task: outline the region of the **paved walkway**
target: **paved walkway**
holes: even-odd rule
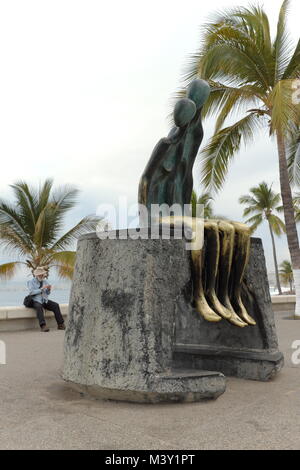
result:
[[[282,315],[276,319],[281,348],[286,357],[286,366],[275,380],[265,383],[228,378],[226,393],[215,401],[192,404],[171,404],[149,405],[119,403],[91,400],[69,390],[59,376],[62,359],[63,332],[54,330],[47,334],[36,331],[1,333],[0,338],[7,344],[7,365],[0,365],[0,449],[161,449],[173,450],[182,449],[300,449],[300,366],[293,366],[290,359],[293,352],[291,345],[294,340],[300,340],[300,321],[282,319]]]

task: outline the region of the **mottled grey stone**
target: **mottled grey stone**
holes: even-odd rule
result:
[[[226,375],[257,380],[267,380],[273,377],[283,366],[283,355],[278,350],[278,342],[268,282],[262,243],[259,238],[251,238],[251,246],[250,259],[245,275],[243,293],[243,299],[246,307],[251,316],[256,320],[256,325],[243,328],[236,327],[225,320],[215,324],[206,321],[193,309],[186,306],[190,303],[185,299],[181,298],[177,304],[176,317],[176,343],[174,355],[174,360],[180,367],[190,367],[219,370]],[[186,294],[190,295],[191,290],[187,289]]]
[[[195,401],[205,398],[215,398],[225,391],[225,378],[223,374],[258,380],[267,380],[276,374],[283,364],[283,356],[279,351],[261,241],[252,238],[250,260],[245,279],[244,299],[249,312],[257,320],[257,325],[241,329],[223,320],[217,324],[206,322],[192,306],[191,258],[184,239],[179,238],[180,232],[175,231],[170,239],[147,239],[148,230],[141,230],[139,239],[126,238],[127,230],[117,232],[118,239],[99,239],[96,234],[87,234],[78,241],[77,257],[69,307],[69,321],[65,337],[63,377],[68,382],[95,396],[112,399],[147,402],[170,401]]]
[[[75,382],[68,382],[76,390],[90,395],[96,398],[111,400],[117,400],[144,403],[175,402],[193,402],[208,399],[214,399],[221,395],[225,390],[226,384],[224,375],[218,372],[193,370],[191,371],[181,370],[178,372],[174,370],[170,373],[153,375],[147,385],[147,388],[137,386],[137,383],[129,388],[111,388],[101,385],[86,385]]]
[[[81,237],[78,243],[77,257],[69,307],[69,320],[65,338],[63,378],[68,381],[84,387],[98,396],[137,401],[188,401],[206,398],[215,398],[225,391],[225,378],[220,372],[194,371],[192,375],[181,372],[181,376],[173,372],[173,354],[175,338],[175,318],[177,301],[182,294],[190,277],[190,261],[185,248],[185,239],[156,240],[133,239],[101,240],[94,234]],[[120,231],[117,236],[124,237],[124,232]]]

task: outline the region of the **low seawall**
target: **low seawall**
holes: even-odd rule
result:
[[[32,329],[39,328],[39,324],[36,315],[35,310],[21,306],[10,306],[8,307],[0,307],[0,331],[14,331]],[[54,316],[52,312],[45,310],[45,318],[49,327],[56,327],[56,324]],[[68,313],[68,304],[60,304],[61,312],[65,320],[66,320]]]
[[[294,314],[295,312],[296,296],[294,295],[278,295],[276,296],[272,296],[272,306],[274,313],[280,312]]]
[[[32,329],[40,328],[33,309],[26,308],[22,306],[12,306],[10,307],[0,307],[0,331],[14,331]],[[288,313],[293,314],[295,311],[295,295],[283,295],[279,296],[272,296],[272,305],[274,313]],[[53,312],[45,311],[45,317],[49,327],[57,327]],[[67,319],[68,311],[68,304],[60,304],[62,314],[65,320]]]

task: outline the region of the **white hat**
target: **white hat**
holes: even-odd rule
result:
[[[45,275],[47,275],[47,271],[43,268],[45,267],[40,266],[42,267],[37,267],[33,272],[34,276]]]

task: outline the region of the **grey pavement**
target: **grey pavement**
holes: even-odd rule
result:
[[[52,330],[48,333],[41,333],[37,330],[32,331],[0,333],[0,340],[5,341],[7,349],[7,365],[0,365],[0,449],[107,449],[111,450],[132,449],[184,450],[197,449],[300,449],[300,366],[293,365],[291,361],[293,341],[300,340],[300,321],[285,319],[287,315],[276,314],[276,321],[281,349],[285,355],[286,366],[273,381],[267,383],[228,378],[226,393],[216,400],[190,404],[162,404],[156,405],[134,404],[94,400],[69,389],[60,376],[63,354],[63,331]]]

